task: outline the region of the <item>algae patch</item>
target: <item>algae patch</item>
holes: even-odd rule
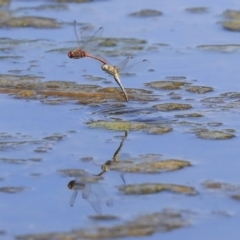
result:
[[[210,92],[212,92],[214,89],[212,87],[202,86],[190,86],[192,87],[188,87],[186,90],[190,92],[200,94],[204,94]]]
[[[116,225],[111,227],[98,227],[83,229],[75,229],[72,231],[63,233],[61,232],[50,233],[40,234],[20,235],[15,238],[18,240],[25,240],[29,239],[34,240],[39,240],[46,239],[44,240],[59,239],[110,239],[131,237],[150,236],[156,233],[173,231],[173,230],[189,226],[190,224],[189,217],[192,215],[180,210],[175,210],[169,209],[167,210],[162,210],[161,212],[157,212],[138,216],[134,219],[129,221],[126,221],[121,224]]]
[[[128,159],[121,161],[107,161],[102,167],[102,169],[107,170],[112,170],[124,172],[139,173],[143,173],[154,174],[164,172],[179,170],[180,169],[191,166],[190,162],[188,161],[176,159],[169,159],[163,160],[162,161],[160,157],[152,157],[152,155],[148,155],[144,156],[140,156],[139,158]]]
[[[96,104],[100,103],[105,102],[110,99],[114,99],[120,101],[125,101],[121,91],[117,88],[100,88],[102,87],[97,85],[83,84],[78,84],[74,82],[64,81],[49,81],[41,82],[42,77],[27,75],[14,75],[0,74],[0,93],[4,93],[13,94],[18,98],[33,99],[43,99],[42,102],[47,103],[65,103],[64,99],[73,100],[78,100],[78,103],[83,104]],[[155,96],[151,95],[152,92],[150,91],[139,89],[130,89],[126,92],[128,92],[129,98],[138,101],[153,101],[157,99]],[[61,99],[56,99],[57,98],[63,98]]]
[[[240,185],[233,184],[229,183],[222,182],[214,180],[208,180],[204,182],[203,181],[202,185],[204,188],[214,193],[217,192],[219,192],[237,201],[240,201]]]
[[[167,133],[172,131],[172,128],[167,126],[157,126],[139,122],[118,121],[106,121],[98,120],[100,121],[96,121],[88,122],[87,125],[91,128],[100,128],[117,131],[133,131],[146,130],[148,133],[153,134],[162,134]]]
[[[131,13],[130,16],[135,17],[154,17],[161,16],[163,13],[160,11],[153,9],[142,9],[144,10],[139,10],[141,11]]]
[[[3,12],[3,10],[0,14],[0,27],[5,27],[20,28],[24,27],[43,28],[60,28],[61,25],[54,19],[50,18],[43,17],[29,16],[18,16],[20,17],[13,16],[8,12]]]
[[[185,186],[172,184],[168,184],[152,183],[145,183],[141,184],[136,184],[120,186],[118,189],[128,195],[139,195],[152,194],[164,191],[169,191],[174,193],[178,193],[190,195],[195,195],[197,194],[196,190],[192,187]]]
[[[0,187],[0,193],[4,193],[11,194],[22,192],[28,190],[28,188],[22,187],[16,187],[10,186],[12,187]]]
[[[204,131],[197,132],[196,135],[197,137],[205,139],[216,140],[225,140],[230,139],[236,137],[235,134],[227,132],[219,131],[214,131],[206,130],[202,130]]]
[[[184,86],[189,85],[188,83],[180,81],[153,81],[155,82],[150,82],[145,84],[145,86],[147,86],[155,89],[170,90],[176,90],[182,88]]]
[[[191,8],[186,8],[185,11],[190,13],[197,14],[207,13],[208,12],[208,8],[206,7],[189,7]]]
[[[221,23],[223,28],[230,31],[240,31],[240,11],[232,10],[228,10],[223,13],[223,16],[228,20],[226,20]]]
[[[159,111],[163,111],[166,112],[171,111],[182,110],[186,110],[191,108],[193,107],[189,104],[173,103],[162,103],[164,104],[159,104],[153,105],[153,109],[154,108]]]

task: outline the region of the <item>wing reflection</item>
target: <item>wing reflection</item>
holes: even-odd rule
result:
[[[123,132],[125,133],[123,137],[122,136],[122,140],[118,148],[114,154],[112,160],[108,160],[101,168],[102,168],[102,172],[101,172],[97,175],[95,176],[101,176],[111,168],[111,165],[117,164],[119,161],[119,155],[125,141],[128,135],[128,131]],[[121,175],[120,175],[122,179],[125,185],[125,180],[124,175],[122,172]]]
[[[101,166],[102,170],[99,174],[94,175],[83,171],[80,172],[80,177],[74,180],[71,180],[68,184],[68,188],[72,190],[73,190],[73,192],[70,201],[70,206],[73,207],[75,203],[78,193],[81,192],[82,196],[83,199],[87,200],[94,209],[96,213],[101,214],[101,203],[103,202],[108,206],[112,206],[113,204],[113,200],[108,196],[106,192],[101,185],[100,180],[104,179],[103,178],[102,176],[110,169],[113,164],[117,164],[119,161],[119,155],[125,141],[128,135],[128,131],[125,131],[125,133],[118,148],[115,152],[113,156],[112,160],[108,160],[102,167]],[[123,182],[125,183],[125,181],[123,173],[122,172],[121,177]]]
[[[87,200],[94,209],[98,214],[101,214],[101,202],[105,202],[107,206],[111,206],[113,205],[113,201],[108,196],[106,192],[103,188],[99,182],[100,179],[103,179],[99,176],[95,176],[90,174],[84,174],[86,175],[76,180],[73,180],[68,183],[68,188],[74,191],[71,197],[70,202],[70,206],[74,206],[75,201],[79,191],[81,191],[83,199]]]

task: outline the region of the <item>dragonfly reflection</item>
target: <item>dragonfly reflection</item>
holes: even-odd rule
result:
[[[73,180],[68,183],[68,188],[74,191],[71,197],[70,202],[70,206],[74,206],[75,201],[79,191],[83,192],[82,193],[82,198],[88,201],[97,213],[100,214],[101,210],[100,204],[103,200],[105,202],[107,206],[112,206],[113,204],[112,199],[110,199],[105,191],[98,181],[102,179],[100,174],[98,174],[98,176],[88,174],[76,180]]]
[[[128,131],[125,131],[125,133],[118,148],[115,152],[113,156],[112,160],[108,160],[102,167],[101,166],[102,170],[99,174],[93,175],[88,173],[84,171],[81,173],[81,177],[75,180],[73,180],[68,183],[68,188],[74,191],[73,192],[73,193],[70,200],[70,206],[74,206],[75,201],[79,191],[82,193],[82,198],[88,201],[97,213],[100,214],[101,212],[101,205],[100,207],[101,202],[105,202],[107,206],[112,206],[113,202],[101,185],[100,180],[103,180],[102,176],[115,164],[119,164],[119,154],[123,146],[124,142],[128,135]],[[123,174],[121,174],[121,178],[125,184],[125,180]]]
[[[101,176],[110,169],[112,168],[110,167],[119,163],[119,155],[125,141],[128,135],[128,131],[125,131],[124,133],[124,137],[123,135],[122,140],[118,148],[115,152],[112,159],[107,161],[103,166],[102,164],[102,172],[101,172],[97,175],[95,176]],[[124,183],[125,183],[125,181],[123,173],[120,175]]]

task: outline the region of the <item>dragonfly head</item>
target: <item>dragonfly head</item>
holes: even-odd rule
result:
[[[103,64],[101,67],[103,71],[107,71],[108,69],[108,65],[107,64]]]
[[[73,180],[68,183],[68,187],[69,189],[73,189],[74,186],[76,181],[74,180]]]
[[[86,57],[86,53],[79,48],[76,49],[72,51],[69,51],[68,54],[69,59],[70,58],[77,59],[81,58]]]
[[[105,172],[109,170],[109,169],[108,165],[104,164],[106,165],[102,165],[101,169]]]
[[[69,51],[68,53],[68,57],[71,58],[73,58],[73,54],[72,51]]]
[[[106,72],[111,75],[115,75],[118,71],[117,70],[114,66],[106,64],[103,64],[102,66],[102,70]]]
[[[68,183],[68,188],[72,190],[75,189],[75,190],[78,189],[83,189],[85,186],[85,184],[81,182],[75,181],[77,180],[73,180]]]

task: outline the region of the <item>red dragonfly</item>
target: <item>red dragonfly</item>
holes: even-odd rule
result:
[[[77,59],[87,57],[95,59],[105,64],[108,63],[103,59],[99,57],[95,56],[94,56],[88,53],[86,49],[92,49],[97,45],[97,41],[101,36],[103,32],[103,27],[101,27],[91,36],[81,39],[81,43],[79,40],[76,28],[76,21],[74,21],[74,32],[77,40],[80,47],[68,52],[68,57],[70,58]]]

